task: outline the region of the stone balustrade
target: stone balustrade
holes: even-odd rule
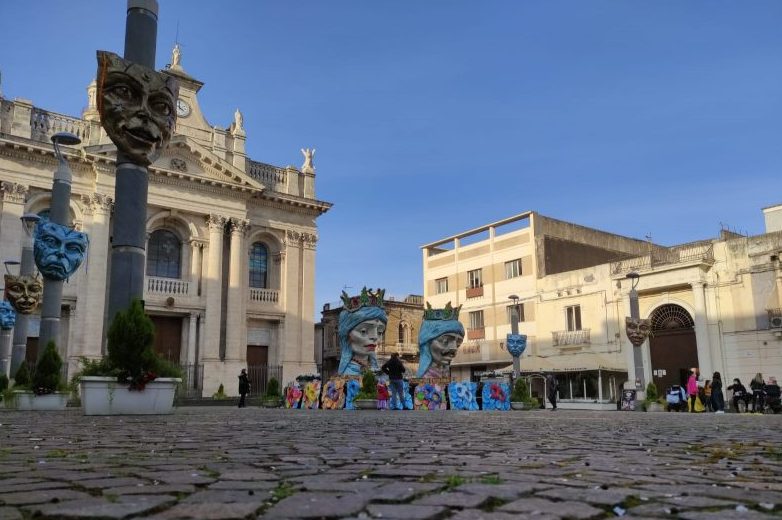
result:
[[[250,288],[249,295],[249,299],[250,303],[262,303],[279,304],[279,291],[272,289],[254,288]]]
[[[177,296],[190,296],[190,282],[183,280],[171,278],[155,277],[146,277],[146,293],[152,295]]]

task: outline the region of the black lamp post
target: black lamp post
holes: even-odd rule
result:
[[[640,319],[638,294],[636,288],[639,282],[640,275],[633,271],[626,275],[627,279],[631,280],[631,289],[629,293],[631,319],[636,320]],[[640,346],[633,346],[633,355],[635,370],[635,375],[636,383],[640,385],[641,389],[645,389],[645,382],[642,351]]]

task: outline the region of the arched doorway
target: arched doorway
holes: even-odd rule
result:
[[[655,309],[651,316],[650,354],[653,380],[657,387],[660,394],[664,393],[666,389],[675,384],[685,385],[688,376],[689,368],[698,367],[697,343],[694,328],[694,321],[689,313],[679,305],[671,304],[665,304]]]

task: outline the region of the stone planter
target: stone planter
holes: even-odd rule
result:
[[[377,399],[354,399],[354,405],[356,409],[365,410],[377,410]]]
[[[173,402],[177,384],[181,382],[181,378],[158,378],[146,384],[144,391],[130,391],[127,384],[119,384],[114,377],[84,376],[81,380],[80,386],[82,407],[85,415],[148,415],[169,414],[173,413]]]
[[[12,407],[17,410],[32,411],[60,411],[65,409],[68,401],[69,394],[61,392],[37,396],[32,391],[14,391],[12,401],[8,407]]]
[[[650,402],[652,403],[647,403],[646,408],[647,412],[665,412],[665,405],[662,404],[658,402]]]
[[[511,401],[510,405],[512,410],[527,410],[531,409],[524,402],[512,401]]]
[[[282,398],[272,398],[264,397],[261,401],[261,407],[268,408],[279,408],[283,403]]]

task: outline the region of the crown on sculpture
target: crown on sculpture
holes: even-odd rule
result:
[[[374,292],[370,289],[364,287],[359,295],[350,297],[343,289],[341,297],[344,309],[349,312],[353,312],[365,306],[373,306],[383,308],[384,306],[384,301],[383,301],[385,290],[379,288]]]
[[[450,300],[443,309],[438,309],[432,308],[430,303],[426,303],[426,308],[424,311],[424,320],[458,320],[459,313],[462,305],[452,307]]]

